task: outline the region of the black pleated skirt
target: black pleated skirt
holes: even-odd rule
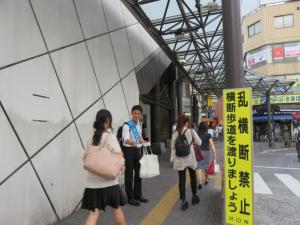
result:
[[[126,197],[122,192],[119,185],[113,185],[115,186],[111,186],[103,188],[85,188],[81,207],[82,209],[86,209],[94,211],[96,209],[105,210],[106,206],[110,206],[116,209],[120,206],[124,206],[125,205],[127,201]]]

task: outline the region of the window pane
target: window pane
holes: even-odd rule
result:
[[[261,22],[260,21],[256,23],[255,26],[255,34],[257,34],[261,32]]]
[[[277,28],[282,28],[283,26],[283,17],[281,16],[279,17],[274,17],[274,27]]]
[[[252,25],[248,27],[248,33],[249,37],[253,36],[254,34],[254,25]]]
[[[293,15],[288,15],[284,16],[284,27],[292,27],[293,25]]]

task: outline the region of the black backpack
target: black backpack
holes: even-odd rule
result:
[[[297,132],[298,130],[296,140],[299,144],[300,142],[300,128],[297,128]]]
[[[128,124],[129,123],[125,122],[118,128],[117,132],[117,136],[116,134],[117,138],[117,139],[122,149],[123,145],[122,134],[123,127],[126,123],[127,126]],[[130,125],[129,128],[130,130]]]
[[[185,132],[189,129],[187,129],[181,134],[182,133],[178,133],[178,135],[175,141],[175,152],[176,156],[181,157],[188,156],[190,153],[190,149],[192,142],[189,144],[185,135]]]

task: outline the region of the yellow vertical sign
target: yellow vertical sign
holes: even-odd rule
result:
[[[211,107],[213,106],[214,100],[212,95],[210,93],[208,96],[208,106]]]
[[[242,88],[240,89],[231,89],[223,91],[224,106],[224,114],[223,118],[224,124],[224,148],[225,182],[225,218],[226,224],[241,225],[253,225],[253,179],[252,156],[252,113],[251,90],[250,88]]]

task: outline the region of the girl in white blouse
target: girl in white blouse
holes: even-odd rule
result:
[[[112,179],[108,179],[97,175],[90,172],[88,172],[86,188],[85,189],[81,208],[90,210],[85,223],[85,225],[96,225],[98,219],[100,215],[100,210],[104,211],[107,205],[112,208],[113,215],[117,225],[126,225],[125,218],[121,206],[125,206],[126,201],[118,183],[118,178]],[[96,119],[93,126],[95,130],[92,139],[88,144],[87,149],[92,145],[95,146],[101,146],[106,148],[112,151],[113,153],[123,155],[121,149],[117,140],[116,136],[109,131],[111,128],[112,118],[111,113],[107,110],[103,109],[97,112]]]

